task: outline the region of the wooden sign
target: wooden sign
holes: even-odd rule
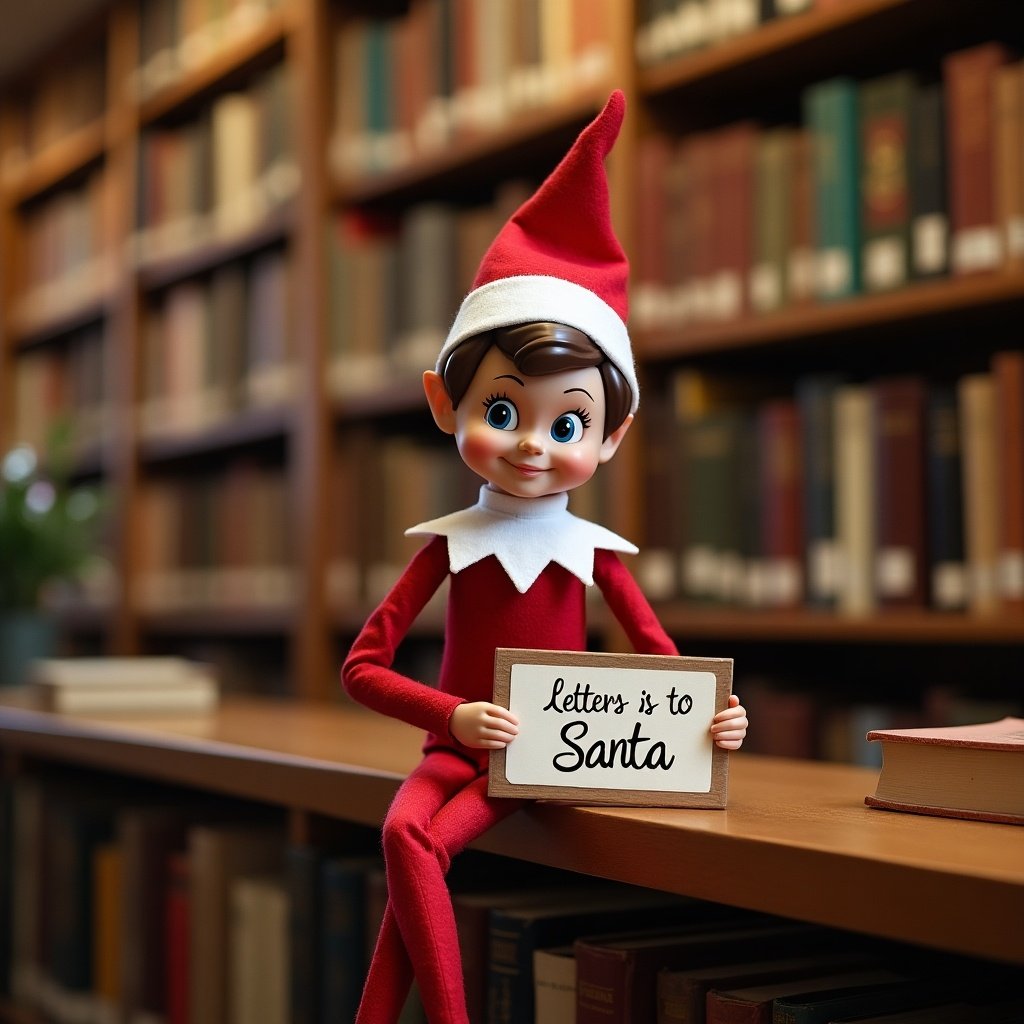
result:
[[[515,713],[521,723],[518,737],[504,749],[490,754],[488,794],[496,797],[549,798],[579,803],[704,808],[726,807],[728,753],[714,746],[709,731],[714,714],[726,707],[732,684],[732,660],[658,655],[602,654],[501,648],[496,651],[494,701]]]

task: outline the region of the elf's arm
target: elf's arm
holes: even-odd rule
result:
[[[342,681],[346,690],[354,699],[376,711],[440,736],[448,734],[448,723],[453,711],[462,701],[458,697],[412,679],[392,669],[396,650],[412,624],[448,574],[449,564],[446,538],[434,537],[415,555],[383,601],[371,615],[353,644],[342,668]]]
[[[636,581],[615,553],[601,549],[595,552],[594,578],[612,612],[623,627],[636,652],[673,655],[678,653],[675,645],[665,632]],[[728,707],[713,717],[711,732],[716,744],[723,749],[734,750],[740,748],[746,733],[748,724],[745,711],[735,694],[730,696]]]

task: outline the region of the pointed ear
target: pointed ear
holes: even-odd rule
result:
[[[619,427],[603,440],[600,451],[599,462],[603,464],[612,458],[626,434],[634,418],[633,414],[629,414]]]
[[[428,404],[437,426],[445,433],[454,434],[456,427],[456,419],[451,400],[444,385],[443,379],[436,371],[428,370],[423,373],[423,385]]]

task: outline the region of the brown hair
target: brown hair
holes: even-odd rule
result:
[[[454,409],[458,407],[487,352],[494,346],[510,359],[521,372],[529,376],[539,376],[592,366],[597,366],[603,383],[606,403],[604,434],[605,439],[626,420],[632,404],[632,395],[629,385],[620,371],[586,334],[566,325],[547,322],[531,322],[525,324],[502,327],[475,335],[458,344],[448,358],[442,370],[444,384]]]

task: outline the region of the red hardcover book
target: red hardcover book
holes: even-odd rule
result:
[[[766,403],[758,413],[761,526],[761,553],[765,563],[763,604],[772,607],[793,607],[801,603],[804,590],[803,579],[804,536],[802,498],[803,477],[801,464],[800,419],[796,401],[786,399]]]
[[[995,85],[997,70],[1009,61],[1007,50],[999,43],[988,43],[951,54],[944,61],[943,75],[947,93],[949,192],[953,271],[960,274],[993,269],[1002,263],[1002,247],[997,221],[995,190]]]
[[[1024,609],[1024,350],[998,352],[993,358],[992,365],[996,402],[996,443],[997,479],[1000,492],[999,509],[999,535],[997,559],[997,590],[1002,607]]]
[[[864,798],[870,807],[930,815],[1019,824],[1024,824],[1024,719],[1008,717],[997,721],[961,726],[896,730],[873,730],[867,733],[867,740],[882,742],[883,763],[875,793]]]
[[[715,205],[713,247],[712,310],[715,319],[734,319],[747,313],[746,286],[752,262],[755,166],[759,130],[753,123],[743,122],[726,127],[715,134],[712,153],[713,171],[710,194]]]
[[[873,411],[876,478],[876,534],[875,589],[880,606],[923,607],[927,602],[926,501],[925,469],[926,451],[927,388],[924,380],[915,377],[882,378],[873,384]]]
[[[167,861],[168,884],[165,894],[165,956],[166,1024],[189,1024],[189,935],[190,923],[189,864],[187,854],[177,853],[170,856]]]

